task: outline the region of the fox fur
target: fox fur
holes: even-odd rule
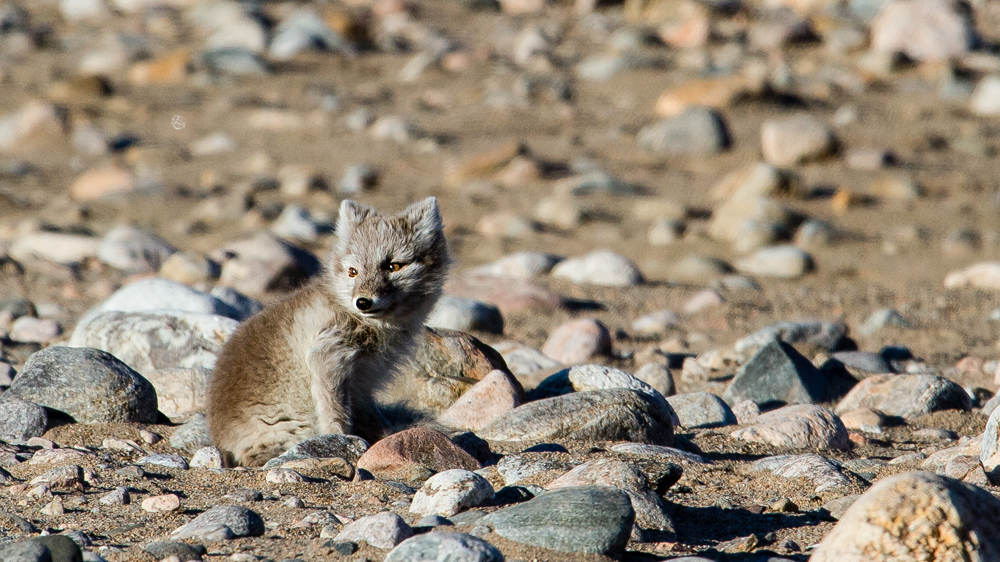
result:
[[[259,466],[305,439],[328,433],[354,434],[373,442],[383,437],[388,428],[373,396],[409,357],[426,318],[440,296],[450,261],[436,198],[430,197],[395,215],[380,215],[375,209],[347,200],[342,202],[336,227],[338,237],[318,278],[283,301],[244,322],[231,337],[217,360],[209,391],[207,415],[211,440],[224,454],[227,465]]]

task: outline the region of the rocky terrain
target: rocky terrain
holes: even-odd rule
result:
[[[350,0],[321,2],[198,0],[0,0],[0,490],[0,560],[23,561],[611,560],[1000,560],[1000,399],[992,398],[1000,380],[1000,184],[1000,2],[931,0],[575,0]],[[300,444],[262,469],[226,469],[204,433],[205,387],[220,349],[241,321],[314,277],[335,234],[336,208],[345,197],[393,211],[429,194],[439,198],[455,266],[414,359],[382,399],[399,432],[376,443],[334,434]]]

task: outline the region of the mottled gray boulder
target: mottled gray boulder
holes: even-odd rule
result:
[[[161,265],[176,249],[169,243],[152,233],[132,225],[121,225],[114,228],[104,236],[97,251],[97,257],[101,262],[129,273],[145,273],[158,271]]]
[[[207,549],[203,546],[199,545],[189,545],[185,543],[177,542],[152,542],[143,547],[143,551],[150,555],[156,560],[162,560],[170,556],[177,556],[183,562],[199,560],[207,553]]]
[[[493,499],[495,494],[492,486],[485,478],[474,472],[462,469],[452,469],[438,473],[426,481],[413,497],[409,512],[424,515],[430,515],[434,514],[445,517],[450,517],[469,508],[478,506],[484,502]]]
[[[50,550],[40,543],[32,540],[15,542],[4,544],[0,544],[0,560],[15,562],[52,562],[52,558]]]
[[[108,352],[95,349],[52,346],[31,355],[7,392],[0,397],[0,401],[17,398],[66,413],[79,423],[103,423],[130,422],[153,423],[158,417],[156,393],[150,382]]]
[[[108,351],[142,374],[151,373],[159,369],[178,368],[199,368],[212,369],[223,346],[238,326],[238,321],[223,316],[206,314],[188,313],[105,312],[88,316],[78,324],[70,339],[69,345],[76,347],[91,347]]]
[[[448,531],[433,531],[407,539],[402,542],[387,555],[385,562],[503,562],[504,558],[501,552],[488,542],[468,534]]]
[[[667,366],[656,362],[646,364],[635,372],[633,376],[643,382],[654,388],[665,397],[675,395],[676,391],[675,383],[671,372]]]
[[[42,406],[13,397],[0,400],[0,440],[9,442],[18,443],[26,441],[32,437],[39,437],[43,435],[48,425],[48,417],[46,411]]]
[[[408,538],[412,536],[413,532],[411,528],[399,515],[389,512],[383,512],[378,514],[364,517],[346,525],[333,540],[340,541],[365,542],[376,548],[385,549],[392,549]]]
[[[722,399],[715,395],[707,392],[696,392],[668,397],[666,399],[676,413],[681,426],[688,428],[699,428],[718,427],[737,424],[737,418],[731,409]]]
[[[264,468],[274,468],[291,461],[309,458],[329,458],[338,457],[344,459],[349,463],[356,464],[361,455],[368,450],[369,446],[368,442],[358,436],[338,434],[324,434],[309,439],[295,445],[279,456],[271,459],[265,464]]]
[[[781,341],[792,344],[803,343],[819,347],[829,351],[835,351],[841,346],[846,336],[846,327],[840,323],[805,320],[801,321],[781,322],[762,329],[736,342],[734,347],[737,352],[743,353],[763,346],[772,341]]]
[[[971,410],[971,399],[961,386],[945,378],[932,375],[903,374],[899,375],[888,374],[870,377],[859,383],[839,402],[836,408],[837,413],[847,412],[861,408],[870,408],[892,416],[913,417],[948,409]]]
[[[170,445],[174,448],[189,452],[194,452],[201,448],[211,446],[212,444],[210,437],[206,418],[204,414],[199,413],[192,416],[189,420],[174,431],[170,438]]]
[[[88,311],[81,323],[86,322],[91,316],[106,312],[156,312],[168,311],[215,315],[241,320],[244,316],[241,312],[229,304],[214,296],[174,281],[155,277],[151,277],[136,281],[124,286],[102,302]]]
[[[235,537],[260,536],[264,533],[264,521],[256,512],[241,506],[227,505],[215,507],[203,513],[190,522],[178,528],[170,535],[173,540],[181,540],[191,538],[204,538],[214,536],[223,526]]]
[[[728,134],[721,116],[713,110],[706,107],[693,107],[676,116],[663,119],[642,128],[638,133],[637,141],[640,146],[652,152],[677,155],[709,156],[726,148],[728,144]]]
[[[654,459],[661,463],[678,463],[686,465],[689,464],[711,464],[711,461],[699,455],[685,451],[670,447],[637,443],[621,443],[610,448],[611,451],[629,455],[633,455],[649,459]]]
[[[264,305],[258,300],[244,294],[233,288],[219,285],[213,288],[209,294],[232,307],[239,315],[231,317],[238,320],[245,319],[264,310]]]
[[[983,561],[1000,560],[1000,502],[984,489],[949,478],[925,472],[909,472],[880,480],[850,506],[834,528],[826,535],[810,559],[814,562],[848,562],[930,560],[968,560]]]
[[[482,519],[482,523],[490,526],[498,535],[512,541],[566,553],[601,554],[612,556],[622,556],[632,530],[635,514],[627,494],[615,488],[600,486],[567,487],[546,493],[529,501],[493,512]]]
[[[851,447],[848,431],[839,418],[826,408],[813,405],[792,405],[765,413],[753,420],[752,424],[734,431],[731,435],[737,439],[785,448],[808,449],[834,449],[845,450]]]
[[[841,486],[848,486],[850,482],[840,469],[839,463],[816,454],[805,454],[803,455],[784,455],[768,457],[755,461],[751,467],[752,471],[768,471],[775,475],[790,478],[797,478],[802,477],[811,479],[817,494]]]
[[[826,395],[827,380],[816,367],[789,344],[781,341],[771,341],[763,346],[749,361],[740,368],[722,396],[729,404],[734,405],[745,400],[751,400],[760,405],[775,404],[809,404],[822,401]]]
[[[609,441],[628,441],[664,445],[672,445],[673,437],[672,410],[664,409],[665,400],[654,398],[648,394],[629,389],[606,389],[570,394],[531,402],[513,409],[476,433],[486,440],[521,442],[533,442],[566,439]]]

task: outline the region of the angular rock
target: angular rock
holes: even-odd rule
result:
[[[341,458],[350,463],[356,463],[369,448],[369,444],[363,439],[357,436],[337,434],[325,434],[308,439],[295,445],[280,455],[265,463],[264,468],[273,468],[278,467],[290,461],[306,459]]]
[[[671,445],[673,439],[672,410],[664,409],[665,401],[643,392],[619,388],[576,393],[530,402],[512,410],[477,432],[480,437],[493,441],[530,442],[544,442],[559,439],[594,441],[629,441],[662,445]]]
[[[494,370],[462,395],[457,401],[438,417],[438,422],[446,426],[473,431],[480,429],[522,403],[517,383],[511,375],[499,370]]]
[[[212,369],[223,346],[238,326],[238,322],[230,318],[216,315],[188,313],[103,312],[86,318],[78,324],[70,339],[69,345],[79,347],[91,347],[108,351],[144,375],[161,369],[180,368],[197,368]]]
[[[635,524],[643,529],[674,531],[674,526],[659,497],[651,487],[647,477],[639,470],[622,461],[611,459],[599,459],[580,465],[546,485],[547,490],[552,490],[591,485],[616,488],[627,493],[635,513]]]
[[[449,440],[444,434],[429,428],[418,427],[406,430],[389,436],[372,445],[357,461],[357,467],[379,475],[403,474],[409,469],[419,466],[424,466],[436,472],[457,468],[476,470],[480,468],[480,464],[466,452]]]
[[[473,299],[446,295],[440,298],[425,322],[427,326],[466,332],[475,331],[481,331],[494,334],[502,334],[504,325],[503,317],[499,309],[494,305]]]
[[[554,490],[529,501],[493,512],[482,519],[482,523],[490,526],[499,535],[512,541],[566,553],[621,555],[630,536],[635,516],[628,494],[614,488],[599,486],[583,486]]]
[[[574,283],[583,284],[590,284],[613,287],[620,287],[636,285],[643,282],[643,277],[637,266],[630,260],[619,254],[605,250],[598,250],[584,256],[566,259],[556,265],[552,271],[552,276],[566,279]]]
[[[715,395],[707,392],[696,392],[668,397],[666,399],[677,415],[680,426],[687,428],[700,428],[719,427],[738,424],[737,419],[730,408],[722,399]]]
[[[123,271],[131,273],[146,273],[158,271],[165,260],[176,251],[174,247],[160,237],[132,225],[121,225],[108,232],[102,240],[97,252],[97,258],[102,262]]]
[[[220,527],[225,527],[233,537],[251,537],[263,535],[265,529],[263,519],[255,512],[242,506],[226,505],[212,508],[201,514],[193,520],[172,532],[170,536],[174,540],[195,539],[209,537],[219,532]]]
[[[771,341],[760,348],[750,360],[741,367],[727,388],[722,397],[731,405],[747,400],[752,400],[759,405],[767,405],[776,403],[789,404],[812,404],[826,399],[828,382],[820,371],[791,345],[782,341]]]
[[[846,428],[837,416],[825,408],[813,405],[792,405],[762,414],[754,420],[751,425],[739,429],[730,434],[733,438],[787,448],[828,450],[833,449],[845,450],[851,447],[849,436]]]
[[[762,153],[769,164],[779,167],[789,167],[824,156],[833,150],[835,141],[833,134],[830,128],[809,114],[800,113],[795,116],[775,118],[764,123],[761,130]]]
[[[837,487],[850,485],[850,481],[841,471],[838,463],[817,454],[807,454],[803,455],[786,455],[767,457],[754,462],[751,470],[758,471],[768,471],[775,475],[790,478],[806,477],[812,480],[816,493],[820,493]]]
[[[494,498],[494,489],[485,478],[473,472],[462,469],[452,469],[438,473],[427,480],[414,496],[408,512],[423,515],[430,515],[434,514],[444,517],[450,517],[469,508],[477,506]]]
[[[858,330],[859,335],[869,336],[874,334],[885,327],[892,326],[899,328],[910,328],[910,323],[900,313],[892,309],[882,309],[872,313],[864,323]]]
[[[873,560],[990,560],[1000,558],[1000,502],[985,490],[945,477],[923,472],[909,472],[880,480],[856,501],[821,542],[810,559],[816,562],[859,562]]]
[[[52,346],[31,355],[7,392],[0,396],[0,401],[17,398],[66,413],[79,423],[104,423],[127,422],[154,423],[158,417],[156,392],[147,380],[109,353],[96,349]]]
[[[45,409],[37,404],[12,397],[0,400],[0,440],[15,443],[24,442],[33,437],[39,437],[43,435],[48,425],[48,416]]]
[[[837,405],[835,411],[839,413],[864,408],[871,408],[892,416],[914,417],[941,410],[956,409],[967,411],[971,409],[971,399],[961,386],[940,376],[910,374],[894,375],[890,374],[870,377],[860,382]]]
[[[345,526],[334,540],[339,541],[365,542],[376,548],[385,549],[392,549],[405,540],[412,536],[413,531],[397,514],[389,512],[385,512],[375,515],[363,517]]]
[[[81,323],[86,323],[92,316],[105,312],[132,312],[177,311],[209,315],[219,315],[238,320],[244,319],[243,313],[227,303],[214,296],[173,281],[153,277],[139,280],[124,286],[98,305],[88,311]]]
[[[597,319],[587,318],[582,318],[569,321],[556,328],[549,336],[542,348],[542,353],[562,363],[568,364],[581,363],[595,356],[611,354],[611,336],[607,327]]]
[[[407,539],[394,548],[385,558],[385,562],[502,562],[504,558],[501,552],[488,542],[468,534],[446,531],[433,531]]]

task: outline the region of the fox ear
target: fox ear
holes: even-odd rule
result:
[[[436,197],[431,196],[406,208],[402,213],[411,223],[418,239],[423,240],[433,240],[440,234],[443,229],[443,222],[440,213],[438,203]]]
[[[376,211],[371,207],[349,200],[343,200],[339,210],[339,217],[336,226],[336,231],[339,238],[346,238],[357,226],[361,222],[370,215],[375,215]]]

